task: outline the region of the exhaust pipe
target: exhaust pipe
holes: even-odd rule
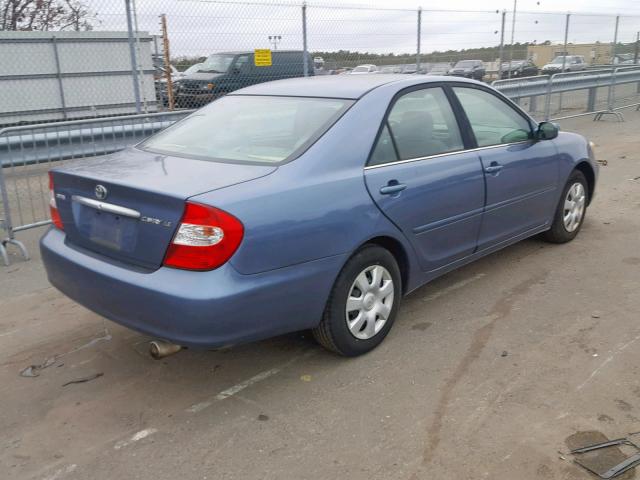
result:
[[[149,348],[149,352],[152,357],[157,360],[161,359],[179,352],[183,347],[180,345],[175,344],[159,340],[155,340],[150,342]]]

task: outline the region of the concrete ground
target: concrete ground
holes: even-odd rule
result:
[[[157,362],[147,356],[147,338],[107,321],[77,305],[48,286],[34,245],[42,230],[20,233],[35,257],[27,263],[12,255],[12,267],[0,267],[0,477],[8,479],[335,479],[592,479],[565,454],[576,435],[618,437],[640,430],[640,137],[640,112],[626,111],[626,123],[592,122],[590,117],[563,122],[562,128],[581,132],[596,141],[598,158],[608,160],[582,232],[573,243],[551,246],[537,239],[525,241],[443,277],[407,297],[389,337],[376,351],[357,359],[345,359],[326,353],[304,332],[215,352],[184,352]],[[21,377],[21,369],[48,360],[53,363],[33,378]],[[65,383],[102,374],[84,383]]]

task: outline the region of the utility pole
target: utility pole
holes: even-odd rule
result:
[[[616,54],[616,50],[618,38],[619,22],[620,18],[619,14],[616,18],[615,24],[614,37],[612,49],[611,54],[611,64],[615,63]]]
[[[638,64],[638,60],[640,51],[640,31],[637,32],[637,37],[635,45],[634,56],[634,64]]]

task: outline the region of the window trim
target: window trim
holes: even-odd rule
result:
[[[524,144],[530,144],[530,140],[494,145],[459,150],[426,156],[413,158],[404,160],[399,160],[382,164],[372,165],[366,165],[363,170],[370,170],[388,166],[409,163],[432,159],[433,158],[438,158],[463,153],[480,151],[502,147],[519,145]]]
[[[526,120],[530,124],[533,133],[537,129],[538,123],[509,98],[490,88],[472,83],[453,81],[445,82],[432,82],[413,85],[396,92],[388,105],[364,166],[364,170],[368,170],[408,163],[427,160],[462,153],[479,151],[496,148],[535,143],[538,141],[534,138],[523,141],[479,147],[473,133],[468,119],[453,89],[458,86],[478,89],[494,95]],[[376,147],[382,131],[387,124],[389,114],[399,97],[411,91],[438,87],[442,88],[447,96],[457,122],[464,145],[463,149],[432,155],[402,160],[400,158],[396,150],[396,161],[374,165],[370,165],[371,158]],[[391,133],[392,142],[396,143]]]
[[[366,160],[364,168],[371,168],[426,159],[466,151],[471,146],[467,144],[466,136],[461,124],[459,115],[455,107],[447,90],[447,82],[429,82],[409,86],[396,92],[388,105],[373,142]],[[460,149],[427,156],[401,160],[392,131],[388,124],[388,119],[389,115],[399,98],[400,98],[413,91],[429,89],[432,88],[439,88],[443,91],[451,109],[464,147]],[[370,165],[373,154],[383,130],[386,125],[388,129],[393,143],[396,156],[396,161],[375,165]]]

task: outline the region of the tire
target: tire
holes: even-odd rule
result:
[[[585,219],[589,194],[587,181],[583,173],[575,169],[570,176],[563,190],[563,192],[555,211],[554,218],[550,229],[543,234],[545,240],[554,243],[565,243],[574,239],[580,231]],[[575,208],[570,211],[572,198],[579,198],[574,201]],[[566,221],[565,220],[573,214],[573,218]],[[579,214],[579,219],[575,216]]]
[[[376,245],[365,245],[348,260],[338,276],[332,288],[321,322],[312,332],[317,342],[328,350],[347,357],[352,357],[364,354],[378,346],[384,339],[393,325],[400,303],[402,290],[400,269],[394,257],[388,250]],[[357,308],[347,312],[347,298],[351,298],[350,306]]]

